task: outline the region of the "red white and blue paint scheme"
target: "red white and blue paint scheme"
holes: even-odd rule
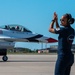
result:
[[[6,57],[7,53],[7,49],[10,48],[14,48],[16,42],[28,42],[41,43],[52,43],[57,42],[57,40],[52,38],[46,37],[40,34],[34,33],[28,29],[20,25],[16,24],[12,24],[8,25],[4,25],[0,27],[0,55],[4,56],[2,57],[3,61],[7,61],[8,59],[7,55]]]

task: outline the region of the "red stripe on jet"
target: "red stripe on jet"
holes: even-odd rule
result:
[[[56,39],[50,38],[46,40],[49,42],[47,43],[51,43],[58,42]]]

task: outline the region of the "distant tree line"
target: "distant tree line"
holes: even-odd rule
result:
[[[10,53],[37,53],[39,51],[37,50],[32,50],[28,48],[15,48],[13,49],[8,49],[7,52]]]

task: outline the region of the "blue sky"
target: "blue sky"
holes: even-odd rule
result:
[[[34,32],[42,34],[49,37],[53,37],[53,38],[57,39],[58,35],[57,35],[50,33],[49,34],[48,28],[49,30],[49,25],[53,17],[53,13],[56,12],[57,12],[58,16],[58,20],[60,20],[61,17],[63,14],[67,13],[71,13],[74,18],[75,18],[75,3],[74,3],[75,1],[73,0],[58,0],[60,1],[56,0],[0,0],[0,27],[1,25],[10,24],[18,24],[22,25],[31,30]],[[16,46],[21,47],[26,47],[32,49],[34,49],[41,48],[41,44],[31,43],[17,43]],[[50,45],[55,45],[58,43],[55,43],[47,45],[48,48]],[[71,26],[75,29],[75,22],[74,25]],[[44,46],[42,47],[45,47],[45,43]],[[60,23],[60,21],[59,21],[59,25]],[[75,41],[74,42],[75,44]]]

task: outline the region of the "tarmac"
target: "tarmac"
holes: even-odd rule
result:
[[[57,55],[8,55],[9,60],[7,62],[3,62],[2,59],[2,57],[0,57],[0,75],[54,75],[55,64],[57,57]],[[75,62],[72,67],[71,74],[71,75],[75,75]]]

